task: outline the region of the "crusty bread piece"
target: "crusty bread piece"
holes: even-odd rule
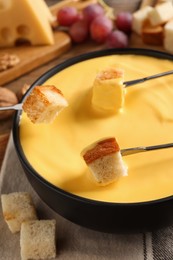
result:
[[[52,85],[46,85],[44,86],[36,86],[28,96],[24,102],[23,105],[23,109],[27,114],[27,115],[33,123],[51,123],[62,109],[69,105],[68,104],[61,91],[54,86]]]
[[[95,108],[101,111],[113,112],[117,112],[122,108],[124,104],[124,100],[125,90],[123,83],[124,79],[124,71],[120,68],[108,68],[98,73],[94,81],[92,91],[92,98],[91,102],[94,108]]]
[[[172,1],[167,1],[167,2],[160,4],[159,4],[148,14],[148,18],[152,26],[155,26],[164,24],[170,20],[172,17],[173,19],[173,6]]]
[[[145,6],[145,7],[133,13],[132,20],[132,30],[135,32],[139,35],[141,35],[142,31],[142,29],[145,23],[148,18],[149,14],[153,9],[153,7],[149,6]]]
[[[171,21],[167,23],[164,27],[164,44],[163,44],[166,51],[173,53],[173,20],[171,20]]]
[[[21,226],[22,222],[29,220],[33,220],[37,219],[37,217],[35,209],[31,198],[29,194],[25,192],[16,192],[8,194],[3,194],[1,195],[2,207],[3,215],[6,222],[8,226],[12,233],[16,233],[16,232],[20,231]]]
[[[81,153],[82,156],[90,170],[94,179],[97,184],[102,185],[106,185],[115,181],[120,177],[123,176],[127,176],[127,168],[124,163],[121,155],[119,146],[115,138],[111,137],[112,138],[105,138],[94,143],[86,147]]]
[[[56,257],[56,239],[55,235],[56,225],[56,221],[54,220],[36,220],[34,221],[29,221],[22,223],[20,237],[21,254],[21,258],[22,260],[35,259],[51,259]]]
[[[155,45],[162,46],[163,44],[164,33],[164,29],[163,26],[159,25],[155,26],[152,26],[149,21],[147,21],[144,26],[142,30],[142,35],[141,35],[143,43],[151,45]]]

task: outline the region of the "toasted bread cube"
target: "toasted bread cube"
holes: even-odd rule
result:
[[[142,40],[145,44],[161,46],[163,45],[164,34],[164,30],[163,26],[159,25],[155,26],[152,26],[149,21],[147,21],[144,26],[142,30]]]
[[[33,123],[51,123],[59,113],[62,109],[68,106],[68,103],[64,97],[61,91],[54,86],[52,85],[47,85],[45,86],[36,86],[32,91],[28,97],[26,99],[23,104],[23,109],[27,114],[27,115]]]
[[[142,31],[142,29],[145,23],[148,18],[149,14],[153,9],[151,6],[145,6],[145,7],[133,13],[132,26],[132,30],[135,32],[139,35],[141,35]]]
[[[35,209],[31,198],[29,194],[25,192],[16,192],[8,194],[3,194],[1,195],[2,207],[3,215],[6,222],[9,228],[12,233],[15,233],[20,231],[22,222],[29,220],[33,220],[37,219],[37,217]]]
[[[173,18],[173,6],[171,1],[168,1],[166,2],[158,5],[149,13],[148,18],[152,26],[162,25],[163,24],[167,22],[172,18]]]
[[[21,258],[22,260],[35,259],[51,259],[56,257],[56,239],[55,235],[56,231],[56,221],[54,220],[37,220],[33,221],[29,221],[22,223],[20,236]]]
[[[169,51],[169,52],[173,53],[173,20],[172,20],[166,24],[164,28],[164,46],[165,50]]]
[[[92,98],[91,102],[94,108],[103,111],[117,112],[123,107],[124,103],[124,99],[125,91],[123,83],[124,73],[122,69],[119,69],[109,68],[105,70],[100,72],[96,77],[94,81],[93,87]]]
[[[85,148],[81,153],[82,156],[85,162],[89,168],[96,183],[103,186],[111,183],[117,180],[118,180],[119,177],[123,176],[127,176],[127,168],[122,159],[119,146],[115,138],[111,137],[112,138],[106,138],[93,143]]]

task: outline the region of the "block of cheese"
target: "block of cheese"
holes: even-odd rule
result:
[[[164,28],[164,43],[163,43],[165,50],[169,51],[169,52],[173,53],[173,20],[172,20],[166,24]]]
[[[149,14],[153,9],[151,6],[145,6],[145,7],[133,13],[132,26],[132,30],[138,34],[141,35],[143,26],[147,19]]]
[[[18,43],[23,42],[27,42],[33,45],[51,45],[54,43],[54,39],[53,32],[51,27],[51,23],[54,18],[43,0],[1,0],[0,3],[0,47],[4,47],[13,46]]]
[[[92,98],[91,102],[93,107],[101,111],[108,112],[117,112],[123,107],[124,101],[125,89],[123,83],[124,76],[124,72],[122,69],[116,68],[109,68],[107,69],[99,72],[96,77],[93,84],[92,94]]]
[[[173,18],[173,5],[171,1],[167,1],[167,2],[158,5],[148,14],[148,18],[151,24],[151,25],[155,26],[163,24],[167,22],[172,18]]]

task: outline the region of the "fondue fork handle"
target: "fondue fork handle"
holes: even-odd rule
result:
[[[169,71],[153,75],[139,79],[128,81],[127,81],[123,83],[125,86],[125,87],[129,87],[137,84],[142,83],[149,80],[157,78],[164,76],[170,75],[173,74],[173,70],[171,70]]]
[[[24,104],[21,103],[11,106],[0,107],[0,111],[9,110],[22,110],[22,105]]]
[[[173,148],[173,143],[168,143],[166,144],[157,145],[151,146],[142,146],[131,148],[123,149],[120,151],[122,156],[125,156],[134,154],[148,151],[156,150],[160,149]]]

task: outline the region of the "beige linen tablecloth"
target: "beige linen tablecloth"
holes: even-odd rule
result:
[[[55,213],[46,205],[42,201],[34,191],[28,181],[20,164],[14,148],[12,137],[10,137],[0,176],[0,184],[1,194],[19,191],[26,191],[30,193],[32,197],[37,210],[38,215],[40,219],[56,219],[57,225],[57,255],[56,259],[63,260],[101,260],[105,259],[116,260],[173,260],[173,227],[166,228],[153,233],[144,233],[123,235],[117,234],[108,234],[90,230],[72,223]],[[19,242],[20,234],[12,234],[4,221],[1,206],[0,209],[0,260],[20,260],[20,246]]]

